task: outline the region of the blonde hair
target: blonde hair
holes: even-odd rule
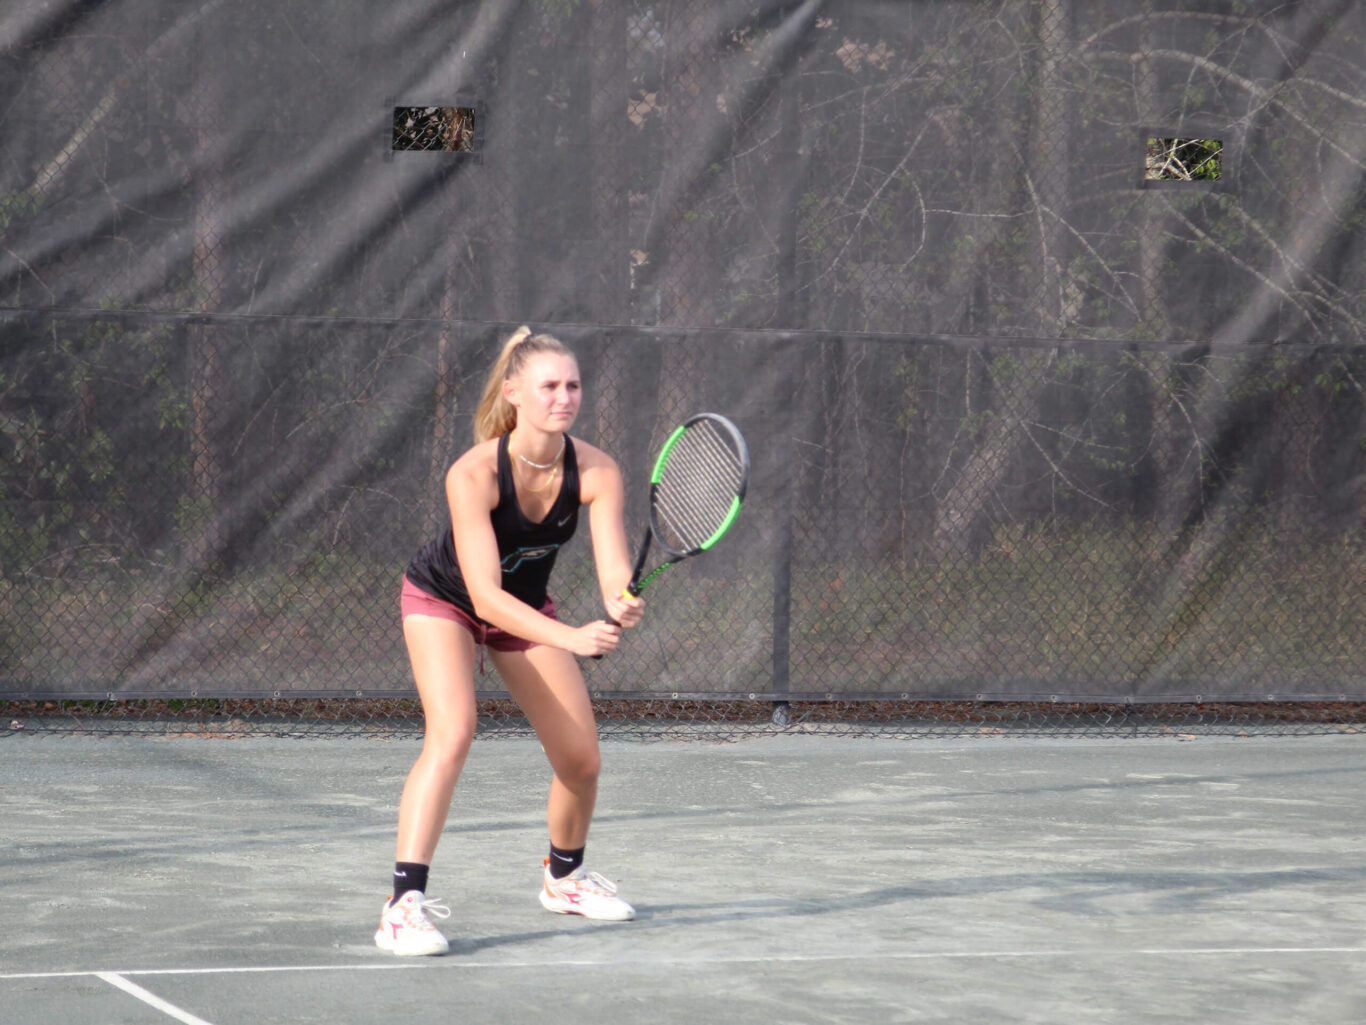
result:
[[[505,343],[491,370],[474,417],[474,437],[476,445],[510,432],[516,426],[517,418],[516,410],[503,396],[503,383],[519,374],[533,356],[548,353],[573,356],[572,352],[561,341],[549,334],[533,334],[529,326],[523,325],[515,330]]]

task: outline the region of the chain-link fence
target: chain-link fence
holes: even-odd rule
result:
[[[1333,702],[1099,704],[1067,702],[892,702],[836,701],[777,703],[710,699],[703,701],[596,701],[595,708],[600,735],[615,740],[676,740],[721,741],[779,735],[859,736],[889,739],[1051,737],[1194,739],[1203,736],[1319,736],[1366,733],[1366,704]],[[414,699],[334,700],[177,699],[169,701],[136,700],[5,702],[0,736],[87,734],[229,738],[256,736],[403,739],[421,736],[424,727],[419,703]],[[479,701],[478,734],[488,739],[525,737],[533,732],[518,708],[510,700],[486,699]]]
[[[587,392],[578,433],[618,455],[633,489],[630,524],[643,521],[645,469],[667,429],[701,407],[727,412],[748,434],[756,478],[735,536],[651,594],[650,620],[617,657],[585,669],[605,718],[625,729],[902,727],[1059,723],[1111,729],[1359,722],[1366,694],[1365,275],[1360,229],[1366,147],[1361,8],[1333,3],[760,3],[394,3],[121,3],[56,3],[0,21],[0,353],[0,693],[7,721],[108,719],[112,710],[204,729],[291,716],[407,729],[412,694],[397,621],[398,576],[413,550],[444,525],[439,480],[468,440],[475,393],[502,337],[523,320],[557,333],[578,352]],[[585,541],[564,555],[554,593],[570,622],[597,616]],[[489,723],[518,723],[491,676],[481,682]]]

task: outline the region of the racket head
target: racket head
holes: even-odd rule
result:
[[[701,413],[687,419],[664,443],[651,474],[650,503],[650,528],[656,542],[674,557],[690,556],[709,549],[730,529],[739,513],[747,486],[750,464],[748,448],[738,428],[726,417],[713,413]]]

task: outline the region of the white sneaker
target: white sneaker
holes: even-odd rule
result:
[[[581,866],[567,876],[557,879],[550,875],[548,857],[543,872],[543,885],[539,900],[546,909],[560,914],[576,914],[591,919],[611,921],[633,920],[635,912],[631,905],[618,897],[616,886],[601,875],[588,872]]]
[[[396,902],[391,899],[384,906],[379,927],[375,934],[376,946],[401,956],[443,955],[449,951],[449,943],[430,921],[429,914],[445,920],[452,912],[437,899],[429,899],[420,891],[409,890]]]

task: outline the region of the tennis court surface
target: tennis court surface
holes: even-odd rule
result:
[[[10,1025],[321,1022],[947,1022],[1358,1022],[1366,1018],[1365,736],[1085,739],[1042,736],[900,740],[781,735],[725,743],[610,741],[588,866],[615,879],[639,913],[635,923],[605,924],[547,914],[537,903],[547,772],[534,739],[478,739],[436,861],[430,891],[451,906],[449,957],[400,960],[376,950],[371,939],[391,868],[395,804],[417,740],[10,736],[1,738],[0,850],[6,927],[0,933],[0,1022]]]

